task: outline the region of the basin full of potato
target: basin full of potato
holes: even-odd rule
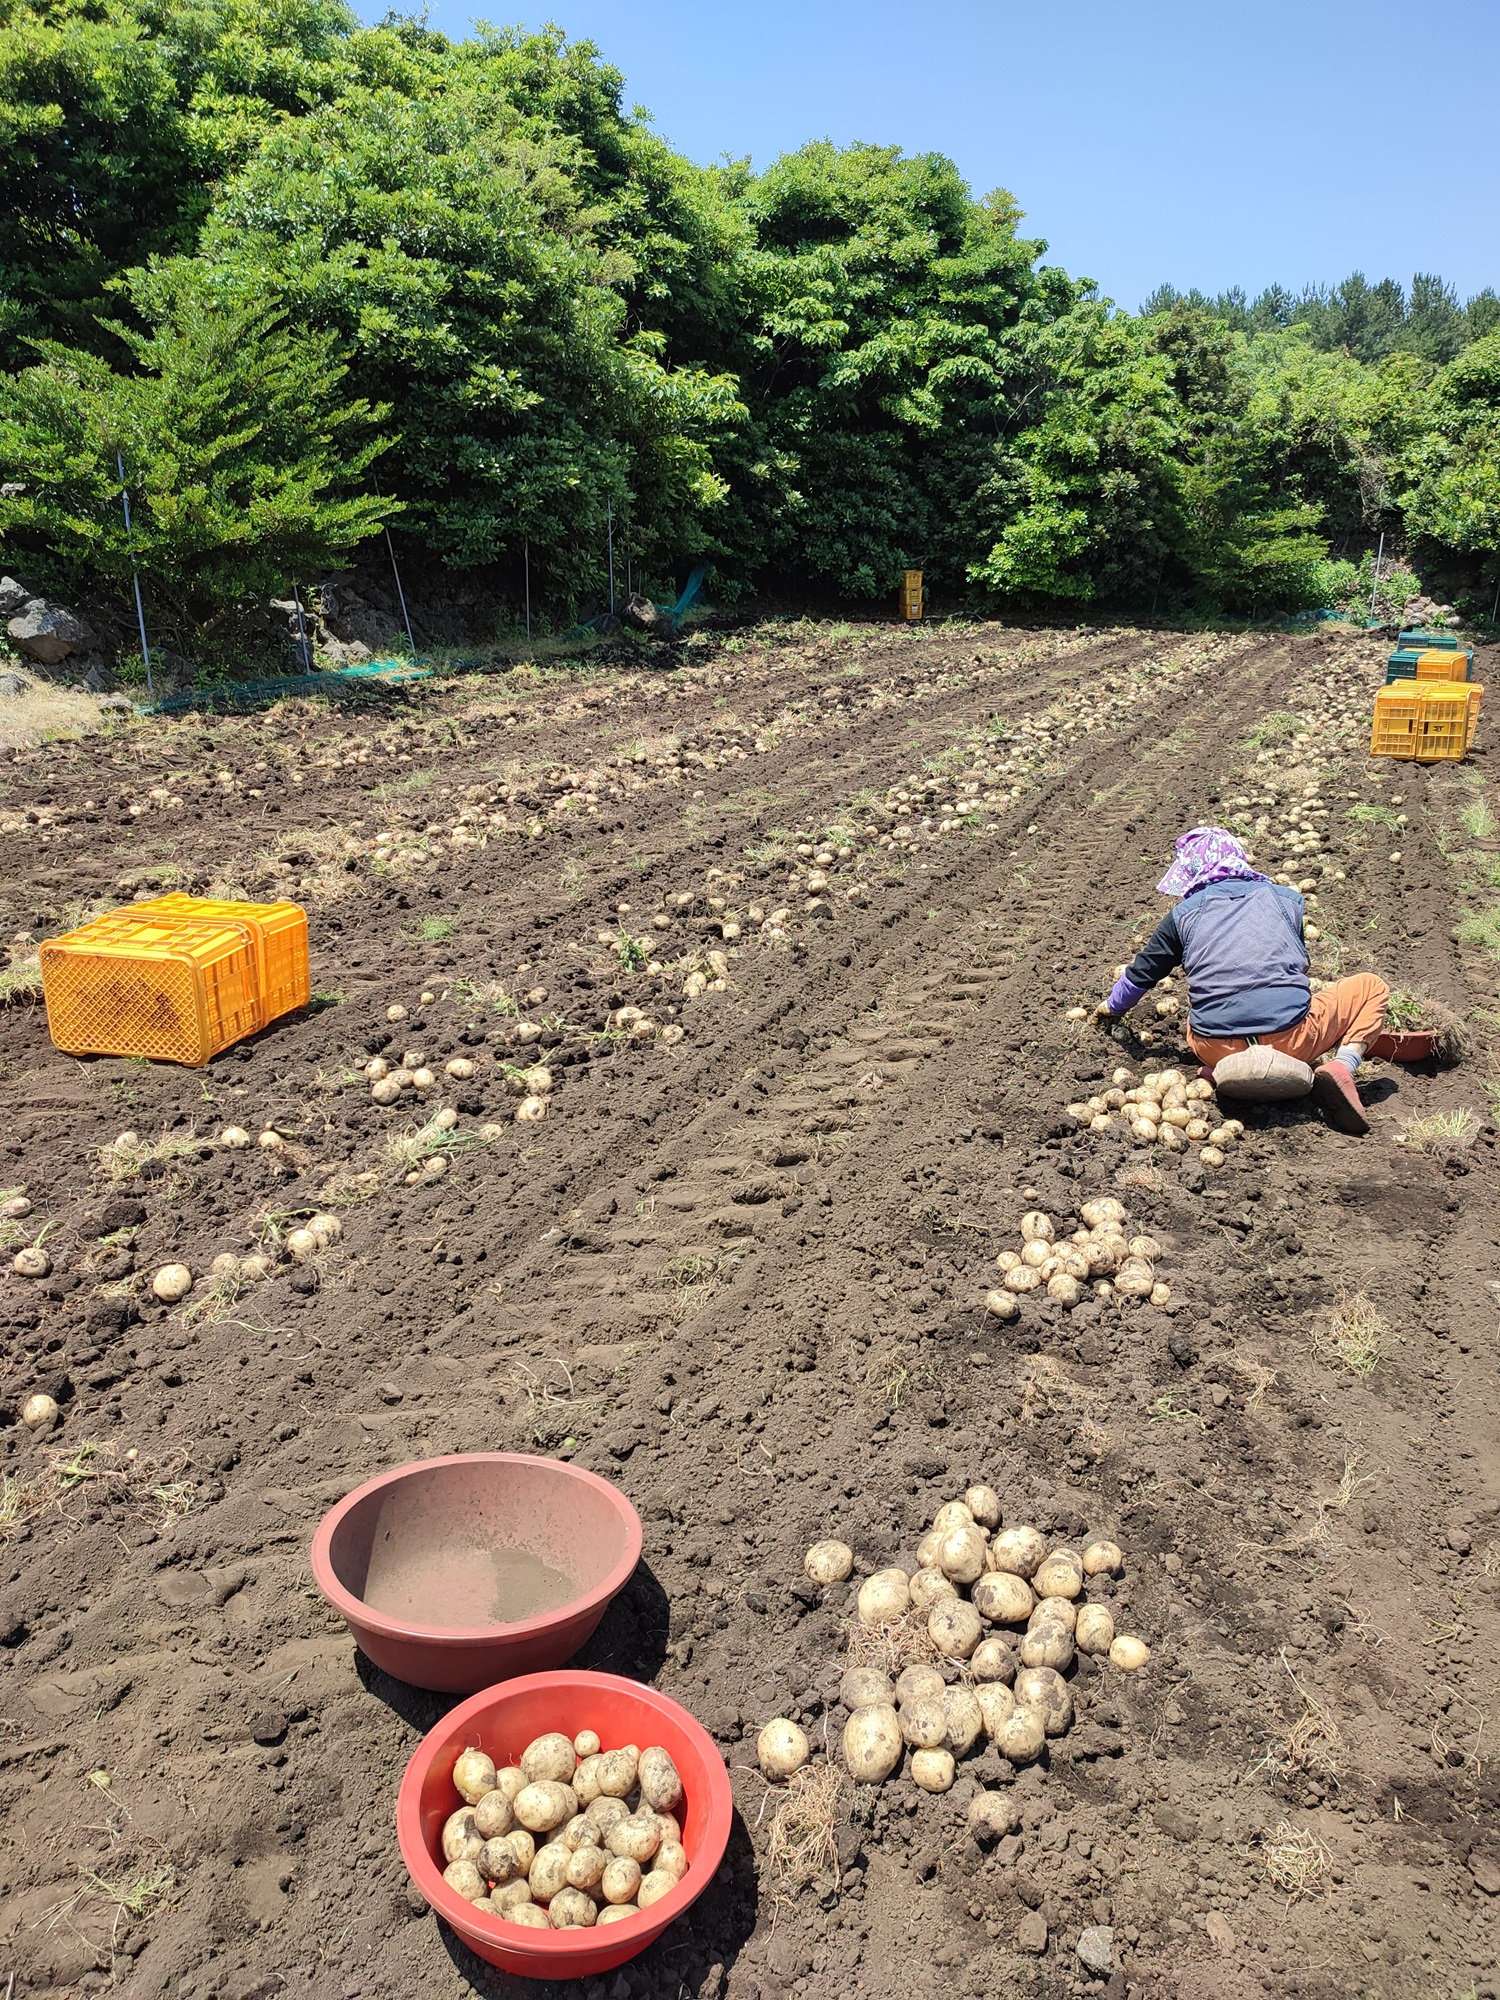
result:
[[[687,1875],[689,1866],[677,1815],[684,1791],[674,1760],[663,1748],[625,1745],[605,1752],[596,1731],[546,1733],[529,1743],[515,1766],[500,1766],[476,1747],[459,1754],[452,1778],[460,1802],[444,1824],[441,1839],[445,1882],[477,1911],[504,1923],[539,1929],[577,1929],[617,1923],[652,1907]]]
[[[1170,1302],[1171,1287],[1157,1275],[1162,1246],[1147,1233],[1131,1233],[1127,1210],[1117,1198],[1107,1196],[1085,1201],[1078,1210],[1082,1227],[1061,1237],[1055,1219],[1045,1211],[1029,1210],[1019,1219],[1020,1247],[999,1250],[994,1262],[1002,1275],[998,1285],[985,1296],[986,1311],[1002,1321],[1017,1317],[1022,1297],[1034,1292],[1069,1310],[1089,1295],[1146,1301],[1159,1307]]]

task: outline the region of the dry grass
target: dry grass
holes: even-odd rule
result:
[[[1286,1896],[1290,1904],[1321,1890],[1331,1869],[1332,1855],[1326,1844],[1308,1827],[1295,1828],[1285,1819],[1261,1837],[1260,1859],[1266,1878],[1275,1889]]]
[[[851,1786],[836,1764],[827,1761],[805,1766],[793,1775],[779,1800],[772,1820],[766,1852],[768,1861],[779,1885],[794,1892],[824,1874],[838,1878],[837,1829],[847,1814]]]
[[[1131,1165],[1115,1175],[1115,1184],[1122,1188],[1140,1189],[1159,1194],[1166,1187],[1166,1177],[1161,1170],[1152,1165]]]
[[[103,1506],[124,1506],[132,1517],[159,1528],[190,1510],[197,1490],[184,1476],[191,1464],[183,1454],[164,1461],[133,1448],[123,1449],[112,1444],[88,1441],[51,1451],[40,1468],[0,1478],[0,1544],[47,1515],[58,1515],[75,1527]]]
[[[1315,1778],[1322,1783],[1337,1786],[1340,1774],[1341,1731],[1330,1707],[1301,1683],[1283,1651],[1279,1658],[1301,1704],[1301,1711],[1280,1741],[1268,1746],[1251,1771],[1265,1772],[1276,1782],[1300,1775]]]
[[[7,696],[0,706],[0,752],[33,748],[50,742],[75,740],[114,724],[114,712],[101,710],[96,698],[85,691],[63,688],[36,679],[8,661],[3,671],[17,674],[26,684],[20,694]]]
[[[389,1135],[384,1144],[384,1156],[389,1166],[399,1172],[404,1173],[423,1168],[429,1161],[441,1158],[445,1161],[485,1143],[478,1132],[441,1127],[431,1118],[420,1127]]]
[[[132,1132],[125,1133],[97,1148],[97,1172],[112,1183],[136,1178],[152,1166],[170,1167],[171,1163],[196,1150],[203,1143],[190,1124],[186,1134],[164,1131],[156,1140],[147,1140]],[[169,1192],[173,1184],[172,1175],[168,1174],[165,1181]]]
[[[1462,1107],[1451,1111],[1430,1113],[1409,1119],[1404,1123],[1403,1142],[1410,1148],[1440,1159],[1454,1158],[1466,1151],[1475,1143],[1481,1129],[1481,1120],[1471,1108]]]
[[[717,1292],[721,1260],[711,1254],[685,1253],[673,1257],[659,1273],[661,1285],[672,1293],[671,1316],[673,1324],[680,1325],[703,1308]]]
[[[1313,1324],[1311,1342],[1314,1354],[1321,1360],[1343,1366],[1363,1379],[1370,1376],[1386,1354],[1393,1336],[1389,1324],[1366,1294],[1341,1289],[1332,1304],[1324,1308]]]
[[[1108,1434],[1096,1413],[1103,1399],[1102,1392],[1074,1380],[1055,1358],[1038,1354],[1027,1361],[1022,1377],[1021,1421],[1034,1425],[1045,1418],[1060,1417],[1071,1423],[1073,1439],[1098,1458],[1108,1447]]]
[[[43,983],[39,956],[35,954],[17,954],[0,973],[0,1007],[35,1003],[43,997]]]
[[[1229,1357],[1228,1365],[1249,1390],[1245,1406],[1247,1410],[1256,1408],[1268,1391],[1275,1386],[1279,1378],[1275,1370],[1247,1356],[1236,1353]]]
[[[846,1629],[846,1663],[852,1667],[873,1667],[895,1676],[909,1665],[935,1662],[940,1656],[928,1631],[927,1614],[915,1609],[899,1619],[872,1626],[856,1621]]]

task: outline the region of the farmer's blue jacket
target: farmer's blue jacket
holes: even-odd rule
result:
[[[1310,1007],[1309,961],[1303,938],[1304,902],[1297,890],[1264,880],[1228,879],[1191,891],[1161,922],[1110,994],[1109,1012],[1124,1013],[1181,963],[1188,979],[1191,1030],[1207,1039],[1235,1039],[1269,1034],[1301,1022]]]

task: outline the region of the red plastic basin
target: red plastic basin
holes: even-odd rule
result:
[[[514,1974],[547,1979],[583,1979],[611,1969],[640,1953],[707,1888],[725,1853],[734,1809],[729,1779],[714,1741],[687,1710],[649,1686],[611,1675],[576,1670],[534,1674],[479,1693],[457,1707],[423,1739],[408,1764],[398,1795],[397,1827],[402,1856],[414,1883],[433,1908],[481,1958]],[[462,1804],[451,1779],[456,1759],[465,1748],[482,1748],[498,1765],[513,1764],[534,1737],[557,1729],[571,1736],[586,1728],[597,1731],[606,1750],[628,1743],[665,1748],[676,1764],[685,1793],[678,1811],[689,1869],[677,1887],[639,1916],[595,1929],[548,1931],[513,1925],[475,1909],[443,1880],[440,1840],[445,1819]]]
[[[520,1454],[474,1452],[405,1465],[359,1486],[334,1507],[317,1529],[310,1556],[316,1583],[372,1662],[397,1678],[436,1691],[467,1693],[505,1679],[562,1664],[592,1635],[607,1606],[629,1580],[642,1554],[641,1520],[629,1500],[605,1479],[562,1461]],[[510,1622],[495,1622],[489,1600],[476,1617],[476,1577],[497,1551],[523,1551],[576,1584],[576,1593],[557,1606]],[[372,1573],[380,1577],[408,1577],[426,1606],[442,1606],[441,1622],[393,1615],[364,1601]]]
[[[1369,1054],[1381,1059],[1409,1062],[1419,1061],[1431,1056],[1436,1039],[1435,1031],[1388,1031],[1377,1035],[1370,1045]]]

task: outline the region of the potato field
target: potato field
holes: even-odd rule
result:
[[[294,696],[256,714],[137,717],[0,758],[0,913],[10,956],[0,1043],[0,1999],[291,2000],[789,2000],[1495,2000],[1500,1991],[1500,1212],[1492,1107],[1500,1087],[1500,837],[1486,739],[1462,765],[1371,762],[1367,724],[1387,642],[1343,629],[1309,635],[799,622],[415,684],[344,707]],[[603,1473],[641,1512],[645,1557],[578,1662],[650,1682],[692,1711],[723,1750],[737,1807],[726,1861],[693,1907],[640,1957],[594,1981],[529,1986],[474,1959],[410,1884],[394,1839],[395,1788],[418,1740],[452,1704],[375,1670],[312,1586],[310,1537],[333,1501],[383,1468],[467,1449],[549,1453]],[[1363,1067],[1370,1136],[1341,1137],[1300,1103],[1223,1115],[1197,1092],[1180,979],[1111,1036],[1084,1019],[1168,905],[1153,889],[1184,826],[1224,823],[1307,896],[1315,975],[1368,968],[1456,1018],[1454,1061]],[[98,911],[166,890],[303,903],[311,921],[314,1003],[196,1070],[54,1050],[29,955]],[[1013,1659],[1049,1720],[1033,1742],[988,1671],[979,1615],[1012,1590],[1054,1602]],[[906,1741],[843,1740],[851,1709],[900,1678]],[[984,1574],[974,1523],[1028,1550],[1032,1581]],[[929,1536],[954,1589],[917,1564]]]

